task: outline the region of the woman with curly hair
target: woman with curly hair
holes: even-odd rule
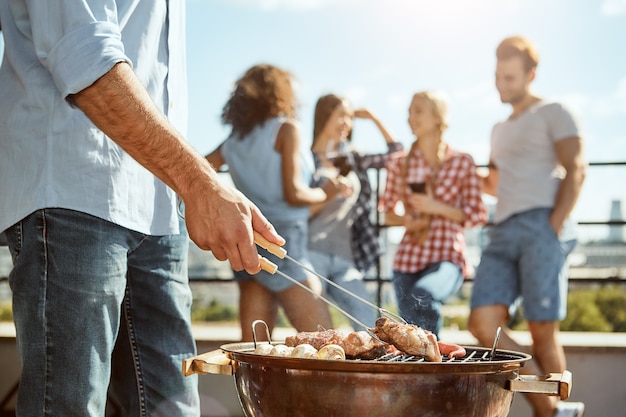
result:
[[[307,222],[312,204],[321,203],[334,196],[339,190],[337,182],[329,182],[322,188],[309,188],[313,173],[312,163],[301,150],[301,139],[296,119],[296,99],[292,84],[292,74],[272,65],[262,64],[251,67],[237,82],[231,96],[223,109],[222,122],[233,127],[230,136],[215,150],[206,157],[216,169],[227,163],[234,184],[239,190],[255,203],[286,241],[285,248],[290,256],[302,263],[309,264],[307,252],[308,227]],[[282,306],[287,318],[298,331],[316,331],[319,325],[331,329],[332,324],[327,306],[321,300],[294,283],[263,271],[256,275],[251,275],[243,271],[234,271],[240,290],[239,310],[243,342],[252,340],[252,321],[259,319],[264,320],[272,331],[276,323],[278,306]],[[302,268],[259,249],[260,253],[279,266],[279,270],[321,294],[321,285],[316,277],[307,273]]]

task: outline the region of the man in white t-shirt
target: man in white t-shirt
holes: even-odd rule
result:
[[[482,345],[492,347],[498,326],[504,330],[499,342],[500,349],[523,350],[508,334],[506,327],[520,302],[532,338],[534,358],[520,372],[538,375],[564,371],[566,364],[564,350],[558,339],[559,323],[566,315],[567,289],[568,281],[566,259],[577,241],[569,217],[578,198],[585,177],[586,163],[583,154],[583,143],[576,120],[563,105],[542,99],[531,92],[530,86],[535,77],[538,58],[534,47],[526,38],[515,36],[504,39],[497,48],[496,85],[502,102],[512,105],[513,112],[507,119],[496,124],[492,131],[489,173],[483,180],[483,192],[497,197],[494,225],[489,232],[490,243],[483,252],[475,277],[471,301],[469,329]],[[566,402],[541,394],[526,394],[536,417],[582,417],[584,410],[584,403]]]

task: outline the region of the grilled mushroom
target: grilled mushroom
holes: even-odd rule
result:
[[[313,347],[312,345],[308,344],[300,344],[293,349],[291,356],[301,358],[318,358],[318,350]]]
[[[262,355],[266,355],[270,354],[270,353],[274,347],[274,346],[268,343],[269,344],[258,344],[256,348],[253,353]]]
[[[291,356],[291,354],[294,348],[286,346],[281,344],[282,345],[277,345],[273,347],[269,354],[275,356],[283,357],[287,357]]]
[[[335,344],[329,344],[322,347],[318,352],[318,357],[322,359],[339,360],[346,360],[345,350],[340,346]]]

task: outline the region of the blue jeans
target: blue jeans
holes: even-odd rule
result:
[[[361,298],[371,303],[371,296],[366,288],[362,273],[357,270],[352,261],[338,256],[309,250],[309,257],[315,271],[319,274],[327,278],[331,281]],[[376,319],[378,315],[374,308],[327,283],[322,281],[324,292],[330,296],[335,303],[349,314],[369,327],[374,327]],[[352,320],[350,320],[352,325],[355,330],[365,330]]]
[[[450,262],[442,262],[433,264],[423,270],[416,273],[402,273],[394,270],[392,280],[398,302],[399,314],[407,321],[431,332],[438,336],[444,321],[441,316],[441,308],[444,301],[459,290],[463,282],[462,270],[456,265]]]
[[[104,416],[107,402],[107,391],[120,416],[199,416],[197,378],[182,376],[182,360],[196,354],[190,323],[190,309],[192,298],[187,276],[188,237],[185,232],[171,236],[147,236],[79,212],[62,209],[37,210],[7,230],[7,237],[14,264],[9,280],[13,295],[13,310],[22,369],[16,413],[23,416]]]

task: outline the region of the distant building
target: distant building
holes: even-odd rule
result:
[[[609,225],[609,232],[607,240],[609,242],[624,242],[624,225]],[[621,204],[621,200],[612,200],[609,220],[619,222],[623,221],[622,208]]]
[[[626,277],[626,242],[624,239],[624,225],[610,225],[608,234],[606,238],[579,244],[570,257],[570,278],[595,278]],[[612,200],[609,221],[622,222],[623,218],[621,204],[621,200]]]

